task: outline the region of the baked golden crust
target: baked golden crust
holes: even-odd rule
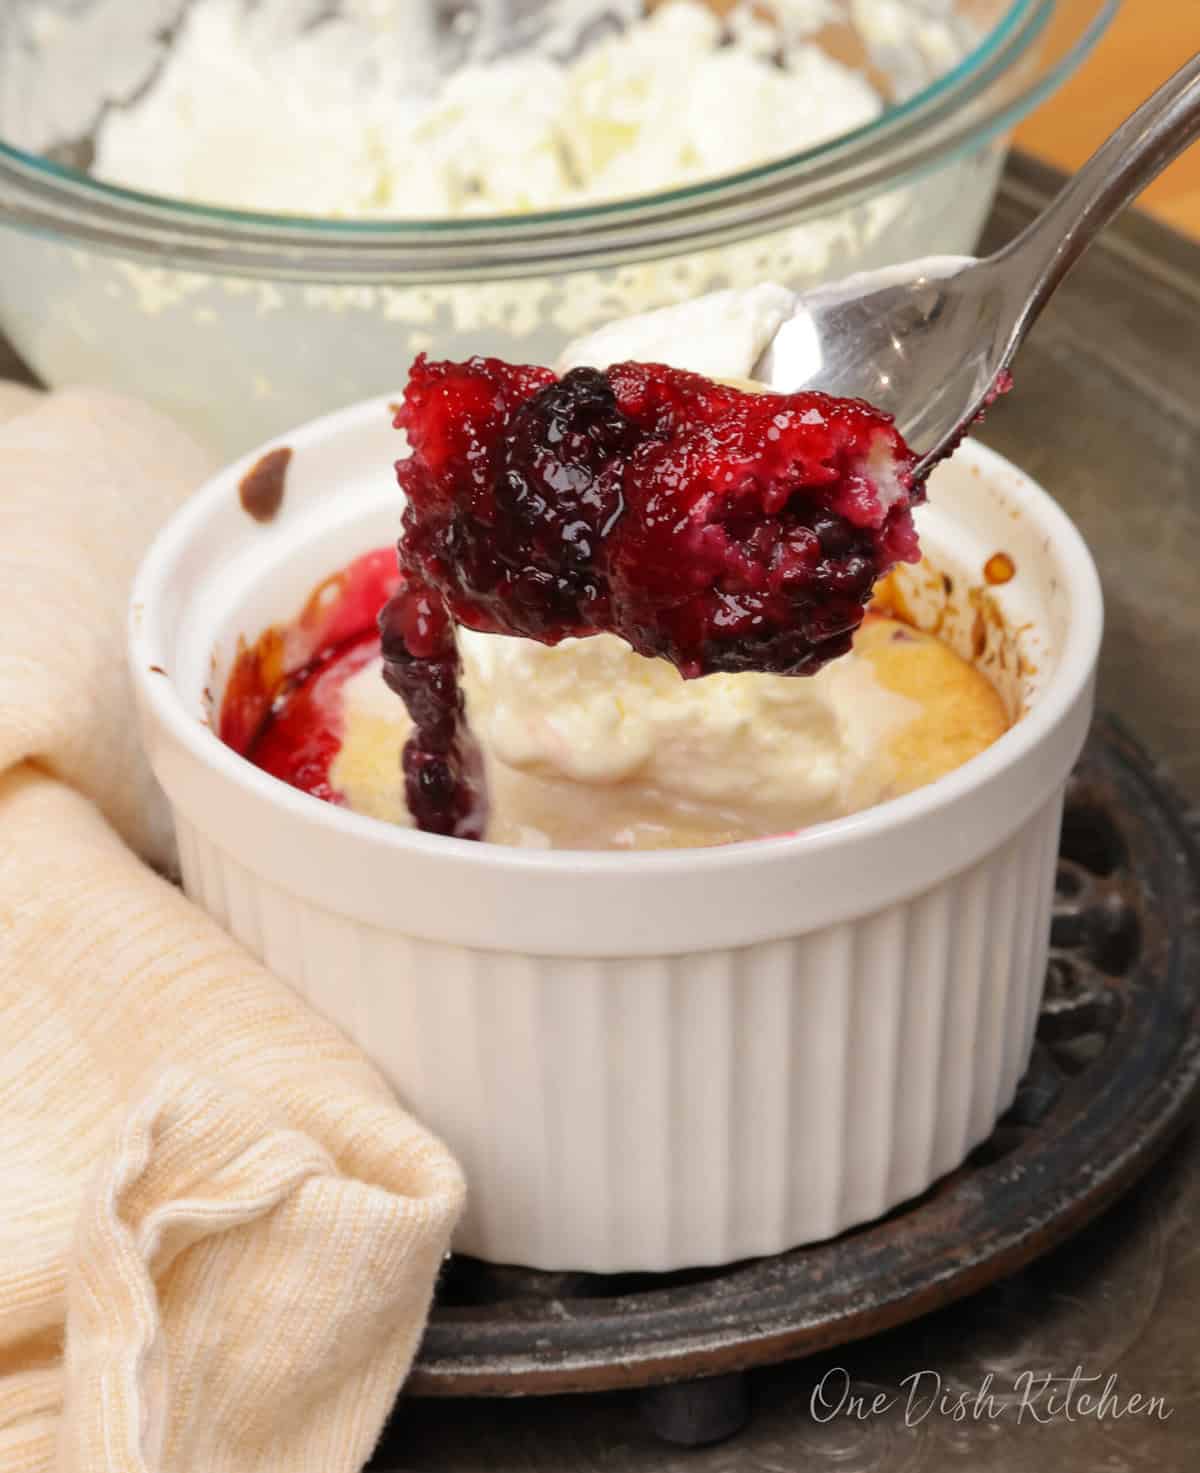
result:
[[[855,652],[870,662],[877,680],[885,689],[910,699],[917,707],[911,720],[889,735],[887,746],[894,768],[893,795],[897,796],[929,783],[962,765],[1001,736],[1009,725],[1001,697],[986,676],[934,636],[887,617],[870,612],[855,639]]]

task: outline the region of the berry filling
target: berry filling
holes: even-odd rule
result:
[[[315,701],[306,696],[307,714],[292,712],[286,718],[287,733],[273,730],[295,691],[306,692],[322,671],[348,647],[357,647],[374,628],[378,613],[399,585],[392,550],[379,548],[361,556],[313,589],[297,619],[284,626],[270,625],[251,646],[240,640],[219,712],[218,731],[222,742],[284,780],[322,797],[335,796],[325,790],[324,776],[340,742],[338,692],[330,687]]]
[[[407,501],[399,550],[400,584],[380,617],[385,680],[403,699],[415,724],[403,756],[407,802],[419,828],[480,839],[487,820],[479,756],[466,722],[454,625],[557,644],[563,638],[614,632],[644,656],[667,658],[687,679],[721,671],[808,675],[848,651],[877,581],[895,563],[919,558],[910,505],[921,495],[911,476],[916,459],[887,416],[864,403],[815,394],[750,393],[659,365],[623,363],[606,370],[574,369],[559,380],[548,370],[477,358],[461,364],[420,359],[415,362],[395,423],[407,433],[411,454],[396,467]]]
[[[344,800],[331,781],[330,770],[343,744],[344,688],[348,681],[379,655],[377,632],[371,627],[357,636],[323,651],[316,659],[285,679],[273,699],[270,715],[244,753],[257,766],[286,783],[327,802],[341,804]]]

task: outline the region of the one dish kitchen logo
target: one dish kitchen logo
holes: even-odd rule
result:
[[[1010,1421],[1025,1425],[1090,1421],[1116,1421],[1129,1417],[1162,1422],[1174,1415],[1163,1397],[1126,1390],[1115,1373],[1089,1374],[1079,1365],[1069,1375],[1059,1376],[1045,1371],[1023,1370],[1007,1379],[988,1373],[976,1387],[947,1386],[938,1371],[918,1369],[902,1379],[895,1388],[857,1390],[847,1370],[834,1366],[814,1385],[809,1402],[812,1420],[825,1424],[839,1419],[867,1421],[877,1417],[902,1415],[906,1426],[914,1427],[931,1418],[944,1418],[956,1422]]]

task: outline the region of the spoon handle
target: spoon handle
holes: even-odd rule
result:
[[[1200,57],[1198,53],[1136,110],[1080,170],[1041,215],[995,258],[997,266],[1012,277],[1027,301],[1018,318],[1011,347],[1015,349],[1048,300],[1103,227],[1131,203],[1160,172],[1200,136]]]

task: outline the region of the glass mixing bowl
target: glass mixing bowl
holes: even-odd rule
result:
[[[833,0],[839,49],[850,49],[888,104],[878,120],[812,149],[714,179],[646,196],[537,214],[446,219],[354,220],[240,212],[116,188],[87,176],[92,134],[104,110],[138,94],[158,68],[186,0],[6,0],[0,19],[0,328],[47,384],[92,381],[150,399],[231,455],[346,402],[398,389],[416,351],[454,358],[481,353],[551,363],[567,340],[610,319],[721,287],[774,279],[797,288],[915,256],[971,252],[991,204],[1011,128],[1074,70],[1099,38],[1120,0],[1087,0],[1064,17],[1058,0]]]

